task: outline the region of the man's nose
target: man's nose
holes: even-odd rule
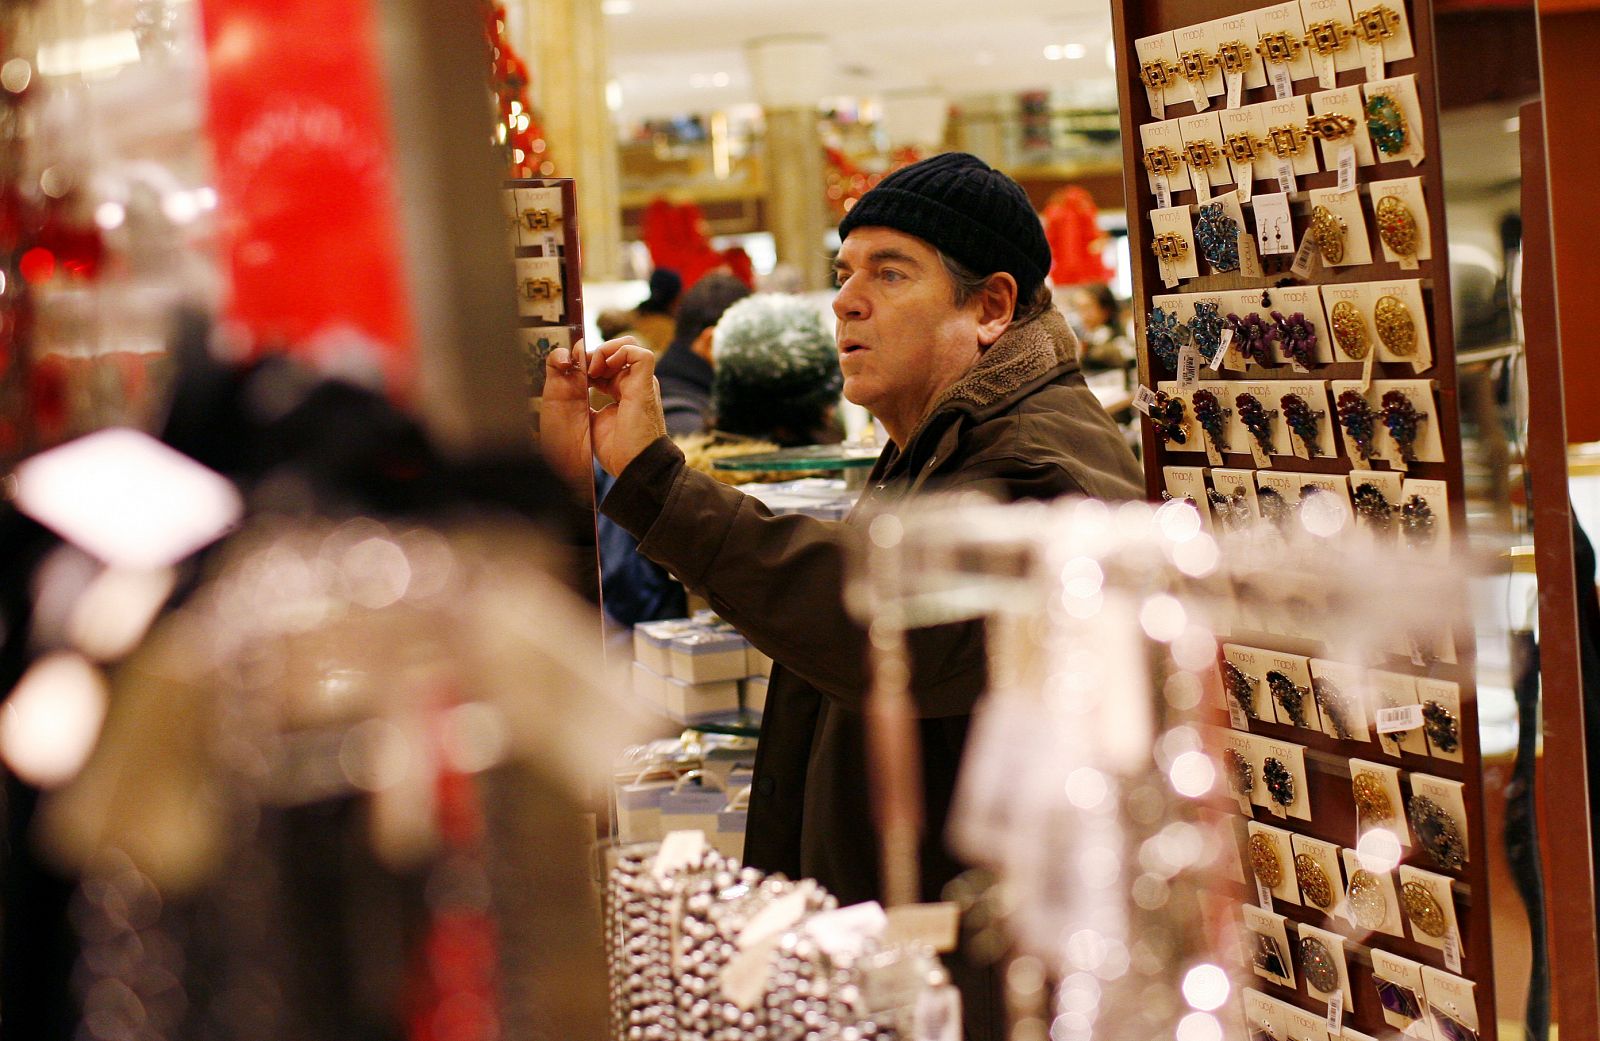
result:
[[[845,280],[832,302],[833,311],[838,319],[860,319],[867,316],[867,303],[864,295],[857,286],[855,275]]]

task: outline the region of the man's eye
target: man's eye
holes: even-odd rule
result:
[[[905,274],[893,269],[884,269],[879,275],[884,281],[891,282],[898,282],[905,278]]]

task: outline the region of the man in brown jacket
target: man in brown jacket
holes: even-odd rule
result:
[[[862,511],[925,489],[985,491],[1005,500],[1079,494],[1105,498],[1138,498],[1144,489],[1138,465],[1079,373],[1074,338],[1044,284],[1051,257],[1038,217],[1017,183],[971,156],[952,152],[894,172],[860,200],[841,224],[835,311],[845,397],[871,410],[891,436],[854,515],[843,523],[770,516],[759,502],[690,469],[664,432],[650,351],[622,337],[588,354],[552,353],[542,416],[547,448],[566,472],[586,475],[587,386],[598,386],[618,401],[592,417],[594,450],[604,469],[619,476],[601,510],[640,539],[640,551],[669,569],[774,660],[756,765],[745,850],[747,862],[765,870],[818,879],[846,904],[879,896],[878,846],[868,798],[863,705],[868,686],[866,636],[841,603],[846,550]],[[913,691],[919,716],[928,829],[921,854],[923,899],[934,900],[961,868],[945,847],[943,832],[971,713],[986,684],[981,629],[970,625],[924,629],[913,638]]]

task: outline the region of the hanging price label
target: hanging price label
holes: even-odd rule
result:
[[[1374,82],[1385,78],[1385,56],[1382,41],[1372,44],[1361,43],[1366,70],[1366,78],[1368,82]]]
[[[1421,705],[1413,704],[1378,709],[1375,713],[1375,721],[1376,731],[1380,734],[1394,733],[1417,729],[1423,725],[1424,719]]]
[[[1257,876],[1256,883],[1258,901],[1258,905],[1266,911],[1271,912],[1273,908],[1273,903],[1272,890]]]
[[[1290,272],[1297,278],[1308,279],[1320,265],[1320,251],[1317,243],[1309,227],[1303,236]]]
[[[1337,188],[1338,192],[1343,193],[1354,191],[1356,187],[1357,169],[1357,159],[1355,147],[1347,143],[1339,149],[1337,160],[1338,183]]]
[[[1285,63],[1270,64],[1269,76],[1276,100],[1282,100],[1293,96],[1294,91],[1290,71]]]
[[[1276,177],[1281,192],[1287,195],[1293,195],[1297,189],[1297,184],[1292,164],[1288,161],[1280,159],[1276,165]]]
[[[1190,391],[1197,385],[1201,359],[1197,345],[1192,340],[1181,347],[1177,365],[1179,389],[1183,391]]]
[[[1185,80],[1193,100],[1194,106],[1197,112],[1207,110],[1210,106],[1209,96],[1203,84]]]
[[[1172,192],[1169,178],[1165,173],[1155,174],[1155,192],[1158,209],[1169,209],[1172,204]]]
[[[1342,1032],[1342,1020],[1344,997],[1342,989],[1333,993],[1328,1000],[1326,1019],[1330,1037],[1338,1037]]]
[[[1459,938],[1456,930],[1450,930],[1443,939],[1444,946],[1443,953],[1446,966],[1451,972],[1459,975],[1462,971],[1462,961]]]
[[[1192,170],[1191,175],[1197,197],[1197,201],[1202,203],[1210,201],[1212,195],[1209,174],[1202,170]]]
[[[1148,417],[1156,401],[1156,394],[1147,386],[1142,385],[1137,388],[1133,400],[1133,407]]]
[[[1320,87],[1325,90],[1331,90],[1337,86],[1335,61],[1332,55],[1324,55],[1319,52],[1314,52],[1312,58]]]
[[[1225,74],[1227,88],[1226,99],[1226,107],[1230,109],[1239,108],[1242,100],[1243,78],[1243,72],[1232,72]]]
[[[1160,273],[1165,287],[1170,288],[1177,286],[1180,280],[1177,275],[1175,265],[1170,261],[1164,258],[1159,261]]]
[[[1146,86],[1147,96],[1153,119],[1160,121],[1165,119],[1164,91]]]
[[[1219,371],[1232,343],[1234,332],[1233,327],[1225,326],[1221,332],[1218,346],[1208,363],[1209,367],[1214,370]]]
[[[1230,700],[1228,707],[1231,725],[1233,729],[1246,732],[1250,731],[1248,716],[1238,704]]]
[[[1377,351],[1369,350],[1363,360],[1363,367],[1359,382],[1359,389],[1364,394],[1369,391],[1374,375],[1374,365]]]

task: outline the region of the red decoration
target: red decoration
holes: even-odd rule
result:
[[[399,197],[394,181],[388,110],[380,68],[375,5],[337,0],[202,0],[202,16],[207,54],[208,122],[215,161],[220,249],[232,277],[227,315],[252,335],[257,350],[277,343],[309,355],[327,344],[347,344],[352,332],[374,346],[390,392],[405,398],[416,376],[410,312],[399,238]]]
[[[556,166],[550,153],[546,136],[539,119],[528,100],[528,87],[531,81],[526,64],[516,53],[508,37],[506,11],[502,4],[487,5],[486,19],[491,61],[491,87],[495,95],[497,116],[496,143],[504,149],[510,177],[548,177],[556,174]]]
[[[1055,285],[1072,285],[1109,282],[1115,274],[1104,260],[1104,252],[1111,240],[1096,222],[1097,207],[1086,189],[1076,186],[1068,186],[1057,191],[1049,200],[1042,215],[1052,256],[1052,264],[1049,279]]]
[[[909,147],[900,148],[891,153],[889,166],[881,172],[869,173],[839,149],[828,146],[825,150],[826,163],[825,176],[827,201],[835,216],[842,218],[859,198],[890,173],[920,160],[923,156],[917,149]]]
[[[657,198],[646,208],[641,221],[641,238],[650,251],[653,267],[669,269],[678,273],[686,290],[711,271],[727,271],[748,285],[754,285],[754,272],[750,259],[743,249],[736,246],[721,252],[713,248],[707,234],[707,225],[701,210],[692,203],[673,204],[664,198]]]

